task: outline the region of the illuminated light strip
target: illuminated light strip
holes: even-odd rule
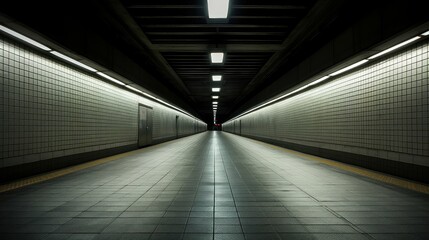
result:
[[[0,25],[0,30],[12,36],[30,44],[45,51],[49,51],[52,50],[48,47],[36,41],[21,34],[6,27],[2,25]]]
[[[0,30],[27,43],[31,45],[46,51],[66,61],[83,68],[96,73],[102,77],[105,78],[122,86],[124,86],[133,91],[137,92],[146,96],[156,101],[160,102],[169,107],[180,112],[181,112],[202,122],[204,122],[195,117],[191,114],[183,110],[153,96],[131,86],[127,85],[124,83],[99,71],[80,62],[59,52],[53,50],[48,47],[33,40],[2,25],[0,25]]]
[[[122,82],[107,75],[101,72],[96,72],[96,73],[104,78],[105,78],[120,85],[124,86],[125,84]]]
[[[131,90],[139,93],[144,93],[142,91],[129,85],[125,85],[125,87]]]
[[[310,84],[307,85],[311,86],[317,84],[329,78],[329,76],[325,76],[315,81],[310,83]]]
[[[335,76],[352,69],[364,64],[370,60],[367,59],[363,59],[365,60],[362,60],[358,62],[341,69],[333,73],[329,74],[329,76]]]
[[[420,39],[419,35],[408,40],[398,44],[385,50],[374,55],[368,58],[369,59],[373,59],[388,53],[394,50],[406,45],[419,39]],[[421,34],[423,35],[426,33]]]
[[[416,36],[404,42],[398,44],[383,51],[372,56],[367,59],[364,59],[358,62],[348,66],[328,75],[295,90],[284,95],[269,101],[263,104],[253,108],[231,119],[226,122],[225,123],[229,122],[245,115],[249,113],[259,109],[274,102],[278,101],[291,95],[295,93],[303,90],[310,86],[317,84],[329,78],[330,77],[335,76],[352,69],[364,64],[373,59],[392,51],[408,44],[417,40],[421,38],[420,36]],[[419,35],[423,36],[429,36],[429,31],[427,31]]]
[[[73,64],[86,69],[93,72],[97,72],[97,70],[82,63],[63,54],[56,51],[51,51],[50,53],[56,56]]]

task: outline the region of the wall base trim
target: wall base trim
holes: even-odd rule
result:
[[[121,153],[137,149],[137,145],[135,144],[124,146],[89,152],[76,154],[55,158],[53,158],[35,162],[0,168],[0,182],[4,182],[33,175],[58,169],[78,164],[97,159],[102,158]]]
[[[71,166],[90,161],[114,155],[138,149],[138,143],[134,144],[118,147],[83,153],[76,154],[55,158],[29,163],[6,167],[0,169],[0,183],[2,183],[26,177]],[[153,140],[149,146],[173,140],[177,139],[175,135],[172,137],[166,137]],[[178,137],[181,138],[195,134],[186,134]]]
[[[257,137],[248,135],[242,135],[242,136],[276,145],[282,147],[317,156],[341,162],[358,166],[377,171],[424,183],[429,183],[429,167],[401,162],[380,158],[333,150],[322,148],[309,146],[288,142],[261,137]]]

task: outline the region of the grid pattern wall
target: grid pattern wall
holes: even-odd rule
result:
[[[153,125],[153,139],[156,140],[164,139],[174,137],[176,136],[176,116],[178,116],[178,132],[179,136],[183,136],[206,130],[206,124],[187,115],[179,112],[171,111],[165,106],[158,104],[154,104]]]
[[[1,103],[0,107],[1,119],[0,167],[4,167],[86,152],[136,144],[138,139],[137,133],[138,103],[142,103],[154,107],[154,116],[179,114],[186,118],[190,117],[105,82],[94,76],[84,73],[53,59],[44,56],[19,44],[0,36]],[[168,127],[164,129],[162,121],[155,130],[153,136],[161,136],[174,135]],[[155,116],[153,125],[157,126],[159,119]],[[195,126],[187,126],[193,129]]]
[[[178,114],[177,112],[168,111],[168,108],[162,106],[162,105],[158,104],[154,106],[153,119],[153,139],[156,140],[167,138],[174,136],[176,136],[176,132],[175,119]]]
[[[241,134],[267,138],[283,141],[361,154],[423,165],[429,165],[429,103],[428,59],[429,45],[427,41],[387,58],[345,75],[312,89],[256,111],[224,125],[224,130],[238,133],[239,120],[241,120]]]

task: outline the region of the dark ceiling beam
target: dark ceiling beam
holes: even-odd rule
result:
[[[185,5],[181,4],[183,5],[135,5],[127,6],[127,8],[134,9],[201,9],[205,7],[202,5]]]
[[[287,35],[283,32],[237,32],[201,32],[150,32],[146,32],[147,35],[164,36],[164,35],[169,36],[185,35],[188,36],[203,36],[207,35],[220,36],[248,36],[246,35],[253,36],[283,36]]]
[[[153,44],[154,49],[160,52],[205,52],[214,46],[213,44]],[[283,48],[280,44],[225,44],[225,48],[228,53],[237,52],[275,52]]]
[[[202,15],[151,15],[153,16],[145,15],[136,15],[135,18],[138,19],[189,19],[206,19],[206,16]],[[233,19],[295,19],[298,17],[296,16],[279,15],[277,16],[257,15],[250,15],[246,16],[244,15],[240,15],[238,16],[231,16],[228,18]]]
[[[337,15],[337,13],[346,2],[342,0],[324,0],[322,1],[317,1],[315,5],[310,10],[307,15],[303,18],[281,45],[281,49],[274,54],[265,64],[250,82],[242,92],[238,98],[234,101],[232,109],[235,109],[245,97],[249,95],[254,89],[271,76],[288,57],[289,55],[307,39],[309,39],[320,31],[321,28],[329,22]]]
[[[261,16],[255,15],[251,15],[247,16],[243,15],[238,15],[240,16],[231,16],[228,18],[235,19],[294,19],[298,18],[297,16],[293,16],[283,15],[274,16],[260,15]]]
[[[175,86],[176,85],[181,92],[186,96],[190,93],[186,86],[175,72],[169,65],[163,57],[158,51],[154,50],[152,44],[145,34],[142,31],[140,27],[129,14],[120,1],[121,0],[109,0],[104,3],[109,9],[122,24],[133,38],[137,40],[141,45],[151,56],[154,62],[162,68],[168,76]]]
[[[284,29],[289,27],[288,25],[280,24],[279,25],[271,24],[263,25],[265,24],[146,24],[148,25],[142,24],[141,27],[144,28],[279,28]]]
[[[174,19],[189,19],[187,18],[194,19],[206,19],[206,16],[200,15],[193,15],[195,16],[187,15],[178,15],[174,16],[170,15],[166,15],[162,16],[163,15],[154,16],[136,15],[135,18],[138,19]]]
[[[232,5],[231,8],[236,9],[267,9],[272,10],[276,9],[283,10],[305,10],[307,6],[295,5]],[[127,8],[134,9],[201,9],[205,8],[204,5],[184,5],[186,4],[178,5],[146,5],[142,4],[144,5],[133,5],[127,6]]]
[[[306,6],[294,5],[234,5],[230,8],[237,9],[257,9],[257,10],[261,9],[278,10],[276,9],[283,10],[305,10],[306,8]]]

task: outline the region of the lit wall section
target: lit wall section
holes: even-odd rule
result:
[[[78,154],[128,146],[136,148],[138,137],[137,124],[139,103],[153,107],[153,142],[160,142],[176,137],[176,115],[184,122],[179,131],[179,136],[183,136],[206,130],[206,125],[192,117],[158,103],[151,101],[125,89],[104,81],[98,75],[87,73],[49,56],[43,55],[21,44],[0,36],[0,43],[1,103],[0,108],[1,120],[0,168],[58,158]]]
[[[373,62],[349,73],[335,77],[321,85],[293,96],[289,97],[284,100],[238,118],[223,125],[225,131],[239,133],[240,129],[242,135],[281,142],[332,150],[367,156],[423,166],[429,166],[429,111],[428,96],[429,90],[428,71],[429,45],[427,40],[413,45],[402,51]]]

